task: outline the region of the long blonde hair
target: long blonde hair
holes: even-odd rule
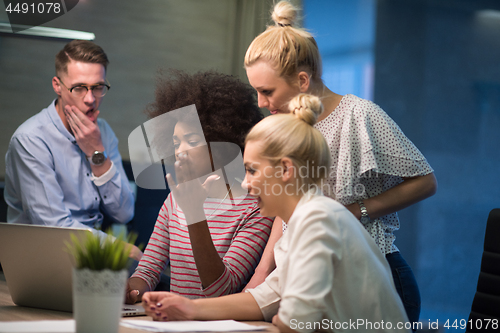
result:
[[[291,113],[268,116],[253,127],[247,136],[245,142],[254,141],[260,141],[263,147],[260,155],[275,164],[285,157],[290,158],[297,169],[301,185],[320,185],[321,181],[327,177],[331,162],[331,157],[328,146],[322,134],[313,127],[318,117],[324,111],[320,99],[316,96],[302,93],[294,97],[289,104],[289,109]]]
[[[290,3],[286,1],[281,1],[275,5],[272,14],[272,18],[275,23],[275,26],[270,26],[262,33],[253,40],[246,53],[244,63],[245,69],[260,60],[266,61],[277,71],[279,76],[284,78],[289,81],[294,75],[303,70],[307,72],[311,77],[311,79],[317,81],[321,80],[322,70],[321,57],[316,42],[311,34],[305,30],[294,27],[297,16],[298,9]]]

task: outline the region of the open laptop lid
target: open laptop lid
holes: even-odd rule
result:
[[[71,256],[66,251],[65,241],[69,242],[71,232],[83,240],[91,231],[83,229],[17,224],[0,223],[0,261],[13,302],[18,305],[53,310],[72,312],[72,267]],[[145,309],[140,304],[124,305],[121,316],[138,316],[145,315]]]
[[[70,234],[73,233],[78,237],[83,239],[90,231],[82,229],[15,224],[0,223],[0,259],[10,294],[14,303],[18,305],[55,310],[72,312],[72,264],[70,255],[65,251],[65,241],[70,241]]]

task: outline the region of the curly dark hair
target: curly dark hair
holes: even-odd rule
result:
[[[255,99],[255,92],[252,87],[233,76],[213,71],[199,72],[192,74],[172,69],[167,71],[167,75],[161,72],[157,84],[155,95],[155,102],[149,105],[145,111],[148,116],[152,118],[189,105],[195,104],[205,138],[207,142],[231,142],[237,144],[243,152],[245,138],[250,129],[263,118]]]

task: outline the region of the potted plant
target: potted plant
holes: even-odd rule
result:
[[[82,240],[72,234],[70,243],[66,243],[68,252],[73,256],[75,266],[73,270],[73,310],[77,333],[93,333],[102,332],[111,333],[118,332],[122,306],[124,302],[126,281],[128,276],[127,266],[129,254],[136,236],[131,234],[125,241],[123,234],[116,238],[109,234],[104,242],[97,234],[89,233],[87,237]]]

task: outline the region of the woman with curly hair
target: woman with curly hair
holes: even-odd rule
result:
[[[160,210],[154,230],[136,270],[128,281],[126,303],[134,303],[140,300],[144,292],[154,290],[166,266],[170,262],[170,291],[191,298],[212,297],[234,293],[240,291],[255,269],[269,236],[272,219],[261,217],[257,200],[251,197],[241,187],[244,170],[241,158],[245,136],[252,127],[263,118],[256,104],[252,88],[233,77],[215,72],[200,72],[193,75],[171,69],[169,77],[161,79],[157,85],[155,102],[148,107],[147,114],[161,125],[154,125],[155,134],[151,144],[162,151],[172,148],[176,181],[169,173],[167,178],[171,192]]]

